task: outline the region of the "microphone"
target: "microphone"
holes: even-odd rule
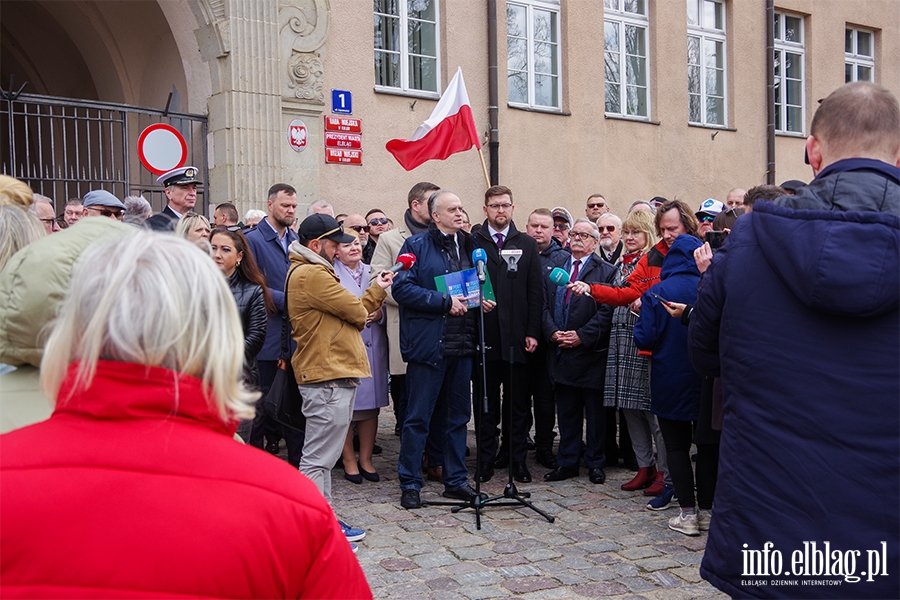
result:
[[[482,284],[486,283],[485,264],[487,258],[486,253],[483,248],[476,248],[472,253],[471,257],[477,272],[478,281]]]
[[[409,270],[416,262],[416,257],[411,253],[403,253],[398,256],[397,261],[387,272],[395,273],[402,271]]]
[[[559,267],[555,267],[549,274],[549,278],[551,282],[558,286],[562,287],[568,285],[570,281],[570,277],[567,271]]]

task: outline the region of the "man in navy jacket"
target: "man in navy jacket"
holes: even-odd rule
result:
[[[705,375],[722,377],[724,411],[718,484],[701,575],[727,594],[738,597],[900,598],[900,376],[900,167],[900,106],[890,91],[872,83],[852,83],[833,92],[817,109],[806,146],[809,162],[817,177],[796,196],[755,203],[752,212],[741,217],[704,275],[689,327],[689,354],[696,369]]]
[[[281,355],[282,330],[285,319],[284,285],[290,263],[288,248],[291,243],[298,240],[298,235],[289,227],[293,224],[297,203],[296,190],[288,184],[280,183],[269,188],[267,203],[268,216],[259,222],[256,228],[246,233],[246,238],[252,254],[265,278],[277,312],[268,315],[265,343],[257,358],[260,374],[260,388],[263,394],[267,392],[276,374],[277,362]],[[262,448],[264,433],[269,442],[268,449],[278,449],[279,425],[258,411],[251,432],[250,444]],[[298,467],[303,443],[303,433],[286,428],[285,437],[288,448],[288,463]],[[292,357],[295,346],[289,334],[290,353]]]

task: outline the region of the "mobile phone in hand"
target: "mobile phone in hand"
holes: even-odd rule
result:
[[[652,296],[656,298],[659,301],[664,304],[669,305],[670,303],[669,301],[663,298],[657,294],[653,292],[650,292]]]

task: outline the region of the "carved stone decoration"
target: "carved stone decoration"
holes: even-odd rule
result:
[[[323,62],[319,53],[307,53],[293,52],[290,60],[289,71],[290,80],[288,85],[293,91],[293,97],[320,105],[325,105],[322,79],[323,71]]]
[[[324,68],[324,60],[322,48],[327,38],[330,19],[330,11],[327,0],[291,0],[291,5],[281,7],[279,13],[281,58],[287,69],[287,78],[284,84],[282,95],[287,98],[321,106],[325,104],[322,79]]]

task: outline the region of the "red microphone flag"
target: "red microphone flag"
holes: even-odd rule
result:
[[[394,139],[387,142],[386,148],[405,170],[409,171],[429,160],[443,160],[456,153],[468,150],[473,146],[481,148],[461,70],[459,67],[457,72],[445,90],[432,114],[423,124],[419,126],[411,138],[407,140]]]

